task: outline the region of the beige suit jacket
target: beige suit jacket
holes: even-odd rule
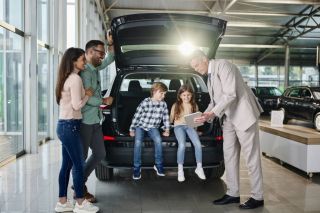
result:
[[[210,82],[208,78],[208,90],[210,95],[211,101],[206,111],[212,111],[216,116],[221,117],[225,114],[231,121],[237,129],[245,131],[246,130],[257,121],[260,115],[263,111],[251,89],[247,85],[243,80],[240,72],[236,66],[226,60],[220,59],[214,59],[209,61],[209,69],[211,69],[211,72],[208,77],[212,80]]]

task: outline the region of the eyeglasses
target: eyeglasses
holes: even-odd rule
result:
[[[94,51],[96,51],[102,55],[103,55],[107,54],[103,51],[93,48]]]

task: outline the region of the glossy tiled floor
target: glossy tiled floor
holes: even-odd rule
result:
[[[92,193],[96,194],[99,201],[100,212],[109,213],[117,213],[121,212],[132,213],[140,212],[149,213],[187,213],[226,212],[235,213],[244,211],[239,210],[237,203],[225,206],[213,206],[210,201],[221,196],[225,188],[224,177],[220,180],[209,180],[205,182],[198,181],[191,170],[184,183],[177,183],[175,171],[167,171],[167,176],[163,178],[157,178],[152,171],[143,171],[141,181],[131,181],[131,173],[127,170],[121,170],[116,173],[114,181],[108,183],[98,181],[92,173],[88,183],[88,187]],[[58,174],[60,166],[60,144],[56,141],[52,141],[40,147],[39,154],[24,156],[0,169],[0,212],[26,212],[30,213],[41,212],[54,212],[54,208],[58,194]],[[289,166],[282,166],[274,159],[263,157],[262,161],[264,178],[265,200],[265,207],[246,212],[268,212],[272,213],[279,212],[283,213],[320,212],[320,177],[317,173],[312,180],[308,179],[305,174]],[[241,173],[241,201],[245,200],[249,193],[249,182],[246,169],[242,160]],[[69,189],[69,197],[72,198],[72,193]]]

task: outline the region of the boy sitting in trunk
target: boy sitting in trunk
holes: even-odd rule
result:
[[[166,85],[160,82],[157,82],[152,85],[151,90],[151,97],[144,99],[139,105],[134,115],[130,129],[130,136],[133,137],[135,136],[134,153],[134,158],[133,179],[137,180],[141,178],[141,146],[144,138],[144,134],[147,133],[150,138],[154,141],[155,153],[155,164],[153,168],[156,172],[158,176],[165,176],[163,167],[162,148],[162,141],[159,129],[162,119],[165,126],[165,130],[162,136],[169,136],[170,123],[169,119],[169,115],[167,105],[163,100],[168,89]]]

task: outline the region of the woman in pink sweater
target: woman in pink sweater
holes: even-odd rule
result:
[[[77,48],[68,48],[63,56],[59,68],[56,89],[56,100],[60,108],[59,115],[59,119],[57,127],[57,134],[62,144],[62,164],[59,175],[59,200],[56,205],[55,210],[57,212],[64,212],[68,211],[79,212],[96,212],[100,209],[84,199],[84,185],[83,156],[82,145],[80,137],[80,127],[82,116],[81,109],[92,95],[94,91],[88,90],[84,90],[82,81],[79,72],[84,69],[86,63],[84,50]],[[73,182],[77,202],[74,207],[67,199],[67,191],[70,173],[72,168]]]

